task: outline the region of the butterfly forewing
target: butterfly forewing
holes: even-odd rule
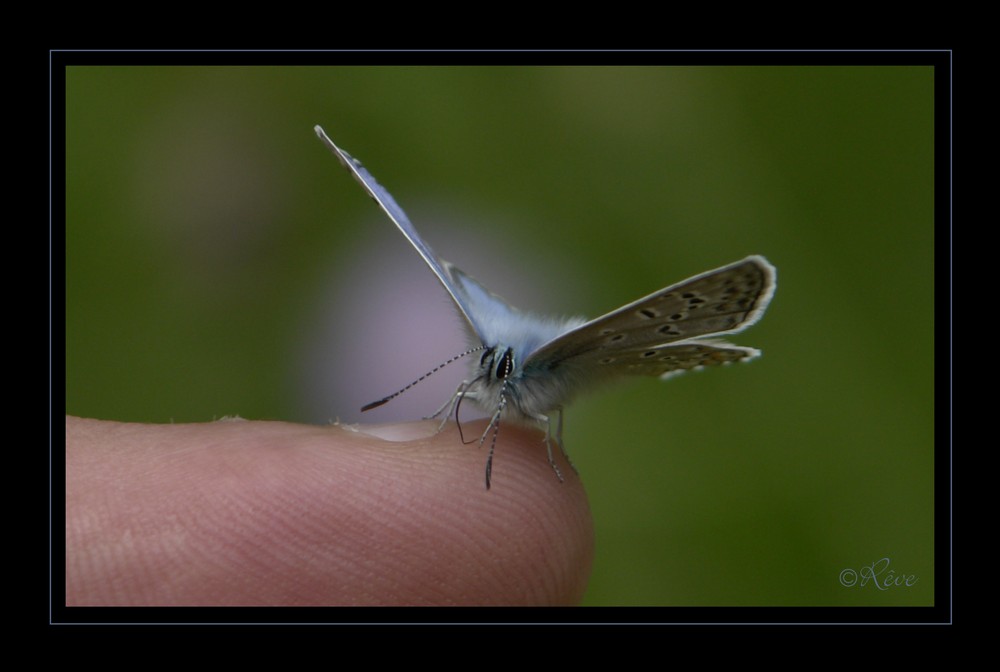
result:
[[[757,321],[767,306],[774,288],[774,268],[761,257],[753,256],[731,265],[708,272],[664,289],[583,325],[550,342],[531,355],[529,359],[550,362],[550,369],[560,365],[604,364],[618,373],[653,375],[750,358],[758,354],[756,350],[717,342],[678,343],[690,339],[738,332]]]
[[[392,196],[360,162],[330,140],[321,127],[316,126],[314,130],[323,143],[335,154],[343,166],[349,170],[356,180],[388,216],[418,252],[452,297],[456,306],[477,333],[482,334],[481,327],[470,310],[468,297],[463,295],[453,275],[453,266],[439,257],[421,238],[405,213]]]

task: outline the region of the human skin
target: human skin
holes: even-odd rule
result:
[[[593,550],[593,526],[586,495],[577,475],[563,461],[561,484],[547,462],[543,436],[537,431],[504,424],[499,432],[490,491],[484,485],[485,448],[463,444],[453,423],[440,432],[432,421],[393,425],[317,426],[235,420],[196,424],[156,425],[122,423],[66,417],[66,605],[578,605],[588,580]],[[463,427],[467,437],[478,437],[485,424],[469,423]]]

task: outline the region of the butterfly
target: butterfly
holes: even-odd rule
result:
[[[755,255],[674,284],[593,320],[578,318],[543,318],[517,310],[455,266],[437,256],[423,240],[394,199],[356,159],[333,143],[319,125],[314,131],[405,236],[444,286],[478,344],[440,366],[476,353],[471,378],[462,382],[452,397],[432,417],[443,413],[445,421],[467,399],[493,415],[478,442],[481,446],[493,431],[485,471],[486,488],[490,489],[494,448],[501,420],[544,427],[548,459],[560,481],[564,480],[552,453],[553,414],[557,415],[555,440],[562,452],[562,409],[579,391],[623,375],[657,376],[665,379],[684,371],[754,359],[761,351],[709,338],[742,331],[762,318],[776,288],[776,270],[764,257]],[[363,407],[362,412],[379,406],[409,389],[424,377],[395,393]]]

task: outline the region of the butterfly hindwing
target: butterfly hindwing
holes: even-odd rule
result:
[[[763,257],[751,256],[741,261],[694,277],[659,291],[574,329],[548,343],[530,356],[531,361],[548,363],[548,368],[594,366],[623,374],[660,375],[672,371],[751,358],[759,354],[757,350],[730,345],[722,341],[688,340],[739,332],[758,320],[769,303],[775,284],[775,270]]]

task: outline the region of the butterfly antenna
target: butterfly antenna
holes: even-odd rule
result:
[[[487,346],[481,345],[466,351],[447,360],[396,392],[377,401],[364,405],[361,409],[361,413],[381,406],[404,393],[417,384],[444,367],[470,354],[483,350]]]
[[[499,403],[496,411],[480,440],[480,446],[483,442],[492,425],[493,433],[485,469],[485,481],[486,489],[489,490],[491,485],[492,462],[498,434],[500,422],[500,417],[505,406],[506,402],[505,389],[506,391],[506,381],[504,381],[500,391]]]

